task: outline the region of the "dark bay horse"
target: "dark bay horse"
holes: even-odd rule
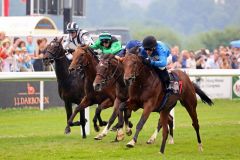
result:
[[[135,53],[136,54],[127,54],[123,60],[124,68],[124,78],[127,84],[129,84],[129,98],[127,104],[129,110],[138,110],[140,107],[144,109],[141,117],[136,127],[136,132],[133,138],[127,145],[127,147],[133,147],[137,141],[138,136],[140,131],[148,118],[151,112],[159,112],[159,107],[164,96],[163,85],[161,81],[158,76],[152,68],[142,63],[142,58]],[[182,91],[177,95],[172,95],[169,99],[164,108],[160,113],[161,120],[159,120],[163,128],[162,133],[162,143],[160,149],[160,151],[163,155],[164,151],[166,142],[168,135],[168,129],[167,125],[168,121],[168,116],[170,111],[176,104],[178,99],[186,109],[192,120],[192,124],[196,132],[199,150],[202,150],[201,137],[200,139],[199,127],[196,109],[197,103],[196,93],[200,96],[201,100],[209,105],[213,104],[212,100],[195,84],[191,82],[187,74],[179,70],[175,70],[173,71],[182,82]]]
[[[62,42],[62,38],[60,39],[54,38],[47,47],[46,49],[46,53],[44,56],[44,63],[47,64],[55,62],[55,71],[57,79],[58,85],[58,90],[60,98],[64,101],[66,113],[67,115],[67,122],[68,120],[72,114],[72,103],[79,104],[84,96],[83,88],[84,88],[82,81],[80,76],[76,76],[69,73],[68,68],[70,64],[70,62],[67,58],[65,54],[67,52],[63,49]],[[80,120],[81,121],[72,123],[71,126],[77,126],[82,125],[83,137],[84,138],[86,137],[85,128],[85,111],[81,109],[80,116]],[[102,121],[100,115],[101,110],[97,111],[94,118],[99,117],[100,121],[98,122]],[[66,134],[70,133],[70,128],[66,128],[65,131]]]
[[[96,77],[93,84],[96,91],[97,90],[101,90],[106,87],[113,85],[117,86],[116,87],[116,97],[115,101],[120,101],[121,107],[125,107],[120,109],[125,111],[125,117],[124,115],[125,121],[126,126],[125,124],[127,134],[129,134],[130,130],[129,126],[128,125],[128,119],[130,115],[130,114],[126,112],[126,101],[128,98],[128,87],[124,82],[124,77],[123,79],[124,72],[123,65],[120,61],[116,59],[114,55],[110,54],[101,57],[101,61],[100,62],[97,66],[97,70]],[[170,131],[171,139],[170,143],[173,143],[173,118],[170,114],[168,120],[168,122]],[[151,137],[147,142],[148,144],[152,144],[155,140],[158,133],[162,126],[158,125],[157,129]],[[107,126],[106,125],[107,129],[102,131],[103,132],[98,135],[100,138],[107,133],[112,123],[109,122]],[[122,120],[120,120],[119,124],[119,128],[123,127]],[[118,131],[117,137],[118,137],[122,136],[120,131],[119,133]],[[120,106],[115,106],[118,107]]]

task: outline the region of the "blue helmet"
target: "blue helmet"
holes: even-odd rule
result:
[[[134,47],[141,47],[142,45],[142,43],[140,41],[136,40],[130,40],[126,45],[125,49],[126,47],[126,49],[130,49]]]

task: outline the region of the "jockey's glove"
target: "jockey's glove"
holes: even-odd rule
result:
[[[148,65],[152,64],[151,63],[151,60],[149,58],[145,58],[144,60],[143,58],[143,64]]]

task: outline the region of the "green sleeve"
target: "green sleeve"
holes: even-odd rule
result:
[[[95,49],[99,49],[101,47],[100,44],[100,40],[98,38],[94,44],[90,46],[90,48]]]
[[[122,46],[120,41],[118,41],[113,43],[112,42],[111,48],[107,49],[105,49],[103,53],[106,54],[115,54],[122,49]]]

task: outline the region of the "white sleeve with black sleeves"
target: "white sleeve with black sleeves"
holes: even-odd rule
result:
[[[94,44],[94,42],[88,31],[84,30],[81,30],[81,35],[80,33],[81,37],[82,44],[90,45]]]
[[[68,34],[67,36],[63,43],[63,47],[64,49],[68,49],[69,47],[69,45],[71,41],[70,40],[70,36]]]

